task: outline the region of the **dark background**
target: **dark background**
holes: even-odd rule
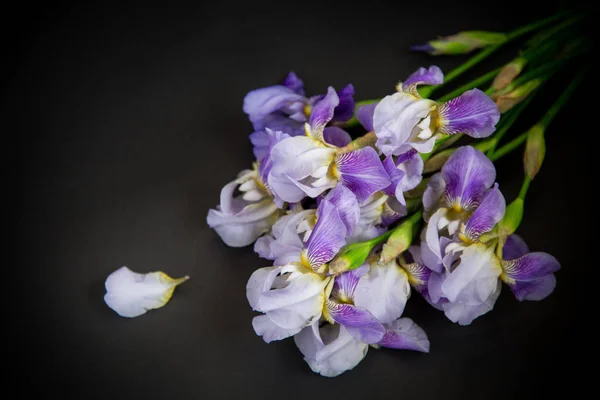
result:
[[[559,5],[547,3],[542,7],[524,2],[370,1],[352,5],[302,2],[199,3],[186,7],[152,7],[145,3],[115,6],[66,3],[6,13],[2,113],[4,122],[16,122],[4,144],[9,177],[14,179],[16,209],[4,208],[8,218],[17,217],[17,246],[4,250],[19,262],[5,262],[4,285],[15,291],[5,295],[4,359],[11,370],[7,382],[35,398],[57,395],[83,399],[330,398],[398,398],[490,399],[539,398],[566,388],[573,394],[584,387],[585,380],[568,377],[594,341],[584,287],[592,251],[587,234],[597,223],[592,206],[594,182],[587,174],[595,106],[584,99],[587,81],[549,129],[547,160],[528,193],[525,219],[519,231],[534,251],[550,251],[562,264],[555,293],[543,302],[518,303],[506,287],[492,311],[465,328],[452,323],[414,294],[405,312],[427,331],[431,342],[431,354],[373,349],[358,367],[333,380],[312,373],[291,339],[266,345],[253,331],[244,287],[252,271],[267,264],[248,249],[228,249],[205,223],[206,211],[218,203],[220,188],[253,162],[248,136],[252,129],[241,109],[243,96],[251,89],[275,84],[291,69],[305,80],[308,94],[323,93],[329,84],[339,88],[352,81],[358,100],[388,95],[396,83],[421,65],[437,64],[447,71],[465,58],[435,58],[407,51],[409,45],[462,30],[477,29],[506,31],[550,13]],[[175,277],[189,274],[192,279],[178,288],[168,306],[131,320],[119,317],[103,303],[104,279],[123,264],[138,272],[161,270]],[[579,65],[554,80],[513,130],[514,134],[529,127],[572,78]],[[522,176],[519,152],[498,162],[498,180],[508,202],[517,195]],[[472,72],[484,72],[515,55],[512,45]]]

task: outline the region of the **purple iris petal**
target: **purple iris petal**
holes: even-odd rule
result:
[[[402,192],[410,190],[416,187],[422,180],[423,165],[424,165],[422,157],[419,156],[418,152],[412,149],[399,155],[396,162],[398,169],[405,172],[405,176],[402,180],[400,185],[397,190],[396,196],[399,198],[398,189],[402,189]]]
[[[429,85],[438,85],[443,83],[444,77],[443,73],[439,67],[435,66],[431,66],[427,69],[422,67],[410,75],[406,80],[402,82],[402,87],[407,87],[414,86],[422,84]]]
[[[375,150],[369,146],[358,150],[338,155],[335,160],[340,175],[339,180],[354,193],[360,202],[364,201],[371,195],[380,190],[387,188],[390,184],[389,178]]]
[[[348,85],[338,92],[337,92],[339,99],[339,105],[335,109],[332,121],[338,121],[342,122],[351,119],[354,115],[354,110],[355,106],[353,97],[355,92],[352,84],[348,84]]]
[[[306,244],[308,259],[312,268],[316,270],[332,259],[345,244],[346,230],[344,223],[334,205],[329,200],[323,200],[320,204],[317,210],[317,222]]]
[[[383,166],[389,177],[390,182],[391,182],[389,186],[382,191],[389,196],[394,196],[395,194],[396,188],[405,176],[405,172],[397,168],[393,160],[392,156],[387,156],[382,163]]]
[[[409,281],[412,287],[416,290],[422,295],[427,298],[429,294],[428,291],[429,280],[432,273],[432,270],[427,267],[423,264],[418,262],[414,262],[409,264],[403,265],[403,268],[409,276]],[[415,251],[415,256],[420,256],[418,248]]]
[[[333,118],[335,108],[338,106],[340,100],[337,93],[333,87],[329,87],[326,95],[314,105],[310,116],[309,123],[314,137],[320,137],[326,124]]]
[[[367,310],[361,307],[357,307],[351,304],[338,303],[330,300],[326,302],[327,309],[333,320],[342,325],[347,329],[352,336],[366,343],[371,344],[379,342],[384,336],[385,330],[382,324]]]
[[[386,330],[383,338],[378,344],[384,347],[396,349],[414,350],[428,353],[430,348],[430,343],[424,330],[417,325],[409,318],[402,318],[385,325]]]
[[[496,173],[493,163],[481,152],[470,146],[463,146],[458,149],[448,160],[442,168],[442,175],[446,183],[445,195],[448,206],[464,211],[473,211],[479,204],[484,194],[492,185],[495,180]]]
[[[292,71],[291,71],[283,81],[283,85],[298,94],[304,96],[305,92],[304,91],[304,84],[302,80]]]
[[[351,137],[347,132],[342,129],[338,127],[325,127],[323,133],[323,138],[325,142],[331,145],[338,147],[343,147],[352,141]]]
[[[527,281],[539,278],[546,275],[554,273],[560,269],[560,265],[556,259],[556,258],[549,254],[541,252],[534,252],[510,261],[504,261],[502,267],[503,265],[504,274],[510,278],[519,281]]]
[[[529,248],[525,242],[518,234],[513,234],[508,236],[504,245],[503,250],[503,260],[513,260],[522,256],[529,253]]]
[[[441,133],[450,134],[462,133],[475,138],[483,138],[489,136],[495,131],[495,127],[500,117],[500,113],[496,104],[484,93],[478,89],[472,89],[453,99],[439,107],[439,115],[442,122],[440,129]]]
[[[278,131],[273,131],[267,128],[266,132],[268,140],[268,144],[265,153],[264,157],[260,163],[258,173],[259,171],[259,176],[264,185],[268,185],[268,176],[273,164],[270,154],[272,149],[276,144],[290,136],[282,132]]]
[[[405,205],[404,205],[394,197],[389,197],[383,205],[383,210],[381,214],[381,226],[385,227],[389,226],[394,223],[401,219],[402,217],[406,216],[407,212]]]
[[[347,302],[352,300],[354,296],[354,293],[359,282],[360,278],[366,271],[362,268],[358,268],[358,269],[345,272],[335,277],[333,288],[331,293],[331,297],[336,300],[342,302]]]
[[[350,236],[358,223],[360,216],[360,208],[356,197],[351,190],[339,184],[329,192],[325,198],[327,200],[335,207],[346,229],[346,235]]]
[[[376,108],[379,102],[375,102],[373,103],[364,105],[358,108],[356,112],[356,118],[364,128],[368,131],[373,131],[373,115]]]
[[[431,212],[434,211],[439,204],[442,197],[445,191],[446,185],[441,173],[437,173],[432,175],[428,182],[422,199],[426,218],[427,220],[429,217]]]
[[[249,115],[250,121],[255,124],[261,124],[262,120],[270,114],[294,102],[304,102],[305,98],[287,87],[279,85],[253,90],[244,97],[243,108],[244,112]]]
[[[482,199],[481,203],[469,219],[466,225],[466,236],[473,241],[476,241],[483,233],[488,232],[502,219],[505,213],[506,205],[504,197],[498,188],[498,184],[494,184],[496,185],[486,193]]]
[[[538,301],[543,299],[550,295],[554,290],[556,286],[556,279],[554,274],[550,274],[530,281],[517,281],[513,284],[508,284],[516,298],[520,301],[526,300],[533,301]]]

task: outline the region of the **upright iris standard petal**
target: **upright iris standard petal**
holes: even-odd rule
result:
[[[325,198],[325,200],[329,201],[336,209],[346,229],[346,235],[350,236],[357,225],[360,217],[360,209],[358,201],[356,197],[351,190],[342,185],[338,185],[329,192]]]
[[[503,273],[502,278],[509,286],[519,301],[530,300],[536,301],[543,299],[552,293],[556,285],[554,273],[560,269],[560,265],[556,259],[549,254],[540,252],[533,252],[525,255],[513,260],[502,262]]]
[[[337,155],[335,161],[340,182],[351,190],[361,202],[366,200],[370,196],[378,191],[384,189],[390,185],[390,180],[375,150],[369,146],[361,149],[350,152]]]
[[[336,150],[328,147],[309,137],[292,137],[283,140],[275,145],[271,151],[272,167],[268,177],[268,185],[276,199],[289,202],[297,202],[301,200],[307,195],[314,197],[335,185],[335,181],[327,176],[328,168],[332,161]]]
[[[478,240],[483,233],[488,232],[502,219],[505,213],[506,207],[505,199],[498,188],[498,184],[494,184],[496,185],[486,193],[482,199],[481,203],[469,219],[466,225],[465,231],[465,235],[469,240],[474,241]]]
[[[406,272],[398,266],[395,260],[382,266],[376,263],[370,263],[370,268],[368,273],[361,277],[357,285],[354,295],[354,304],[371,312],[377,319],[383,323],[392,322],[401,316],[403,312],[410,293],[410,288]]]
[[[303,96],[305,95],[304,88],[304,84],[302,80],[292,71],[291,71],[284,80],[282,84],[286,87],[298,94]]]
[[[333,87],[329,87],[326,95],[314,105],[309,119],[310,133],[313,138],[322,139],[323,131],[327,123],[332,120],[336,108],[339,104],[340,100],[337,93]]]
[[[339,251],[346,244],[346,227],[335,206],[329,200],[322,200],[317,211],[317,222],[306,244],[306,256],[310,265],[314,270],[318,270],[322,265],[329,262]]]
[[[379,102],[373,102],[375,103],[366,104],[359,107],[356,111],[356,117],[360,124],[369,132],[373,131],[373,117],[375,109]]]
[[[339,100],[339,104],[335,109],[332,121],[336,122],[337,121],[342,122],[347,121],[353,117],[354,113],[355,106],[354,101],[354,88],[352,84],[349,84],[341,90],[337,92]]]
[[[347,132],[342,129],[338,127],[331,126],[324,128],[323,137],[324,142],[330,145],[337,147],[344,147],[352,141],[351,136]]]
[[[457,211],[473,211],[480,203],[485,193],[492,185],[495,180],[496,174],[493,163],[481,152],[470,146],[463,146],[456,150],[456,152],[451,156],[442,169],[442,175],[445,181],[446,185],[445,193],[447,205]]]
[[[290,137],[289,135],[279,131],[273,131],[267,127],[266,132],[268,140],[263,159],[260,161],[258,173],[262,183],[268,187],[268,177],[272,167],[273,163],[271,157],[270,157],[272,149],[275,145],[285,139]]]
[[[145,274],[136,273],[124,266],[109,275],[105,283],[106,293],[104,297],[104,302],[120,316],[131,318],[145,314],[148,310],[155,309],[162,307],[169,301],[174,291],[175,287],[189,279],[187,276],[180,279],[174,279],[162,272],[153,272]]]
[[[444,79],[444,75],[440,68],[436,66],[431,66],[428,68],[421,67],[409,76],[406,80],[402,82],[402,90],[408,92],[415,92],[417,86],[422,84],[429,85],[437,85],[442,84]]]
[[[258,128],[255,125],[255,129],[262,129],[263,127],[262,120],[274,112],[294,102],[305,102],[305,97],[297,93],[293,90],[285,86],[278,85],[253,90],[248,93],[244,99],[243,106],[243,110],[249,117],[250,121],[254,124],[259,124]]]
[[[297,346],[304,356],[304,359],[310,367],[312,371],[326,377],[334,377],[354,368],[366,356],[369,346],[365,343],[354,338],[344,327],[337,324],[327,324],[321,328],[316,323],[311,327],[305,328],[298,334],[294,338]]]
[[[439,124],[439,131],[446,134],[453,134],[462,133],[475,138],[483,138],[489,136],[495,131],[495,127],[500,118],[500,112],[496,104],[484,93],[478,89],[472,89],[453,99],[443,104],[438,108]]]
[[[430,349],[430,343],[424,330],[421,328],[409,318],[402,318],[383,325],[385,326],[386,332],[383,338],[378,344],[384,347],[396,349],[401,349],[418,351],[428,353]]]
[[[436,107],[435,102],[425,99],[418,98],[411,94],[402,92],[398,92],[387,96],[380,101],[375,109],[373,117],[373,125],[374,131],[378,139],[376,145],[385,155],[397,155],[406,149],[405,145],[416,127]]]

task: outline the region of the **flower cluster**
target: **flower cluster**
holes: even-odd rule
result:
[[[479,89],[469,89],[449,101],[440,102],[420,96],[419,85],[441,85],[445,77],[439,67],[420,68],[397,86],[395,92],[378,101],[355,108],[353,85],[337,90],[330,86],[324,94],[306,97],[303,82],[291,72],[281,84],[251,91],[244,100],[244,109],[255,130],[250,136],[256,160],[252,169],[243,171],[222,189],[220,204],[208,213],[207,221],[228,246],[241,247],[254,243],[254,252],[274,265],[256,270],[247,283],[247,298],[252,309],[260,313],[251,323],[256,333],[268,342],[292,337],[312,370],[324,376],[336,376],[356,366],[372,346],[428,352],[430,344],[423,329],[402,313],[413,290],[452,321],[465,325],[492,309],[504,282],[519,300],[540,300],[553,292],[558,261],[546,253],[530,253],[522,239],[502,227],[506,211],[505,200],[497,185],[494,165],[481,151],[471,146],[456,147],[439,172],[430,176],[424,172],[424,159],[451,135],[462,134],[478,140],[492,135],[501,116],[497,104]],[[358,120],[367,133],[355,140],[343,129],[352,118]],[[411,232],[422,223],[421,235]],[[365,251],[344,252],[354,247]],[[406,232],[398,241],[398,232]]]

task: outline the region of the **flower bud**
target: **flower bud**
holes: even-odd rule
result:
[[[437,153],[427,160],[424,164],[423,173],[430,173],[435,172],[440,170],[445,163],[456,150],[456,148],[450,148]]]
[[[533,79],[521,85],[516,88],[505,93],[501,94],[495,96],[495,101],[497,105],[500,112],[505,113],[524,100],[539,87],[542,82],[542,79]]]
[[[525,66],[527,62],[523,57],[519,57],[504,66],[495,78],[492,84],[492,88],[495,90],[499,90],[504,88],[512,82],[521,72]]]
[[[413,227],[414,223],[410,220],[406,220],[397,228],[393,232],[383,247],[380,259],[380,263],[386,264],[408,249],[412,242],[413,234]]]
[[[369,255],[375,244],[369,241],[365,242],[362,242],[351,244],[341,249],[337,256],[329,263],[329,275],[337,274],[360,267],[365,261]]]
[[[511,203],[506,207],[506,211],[504,217],[498,224],[499,231],[501,236],[507,236],[512,234],[516,231],[520,224],[522,219],[523,215],[524,202],[522,198],[517,198]]]
[[[530,129],[527,135],[526,147],[524,154],[524,166],[525,172],[529,178],[533,180],[541,168],[545,155],[546,150],[544,134],[544,127],[538,123]]]
[[[422,51],[435,55],[451,55],[466,54],[474,50],[492,45],[501,43],[506,40],[506,35],[502,33],[482,31],[465,31],[453,35],[430,41],[424,44],[411,46],[411,50]]]

